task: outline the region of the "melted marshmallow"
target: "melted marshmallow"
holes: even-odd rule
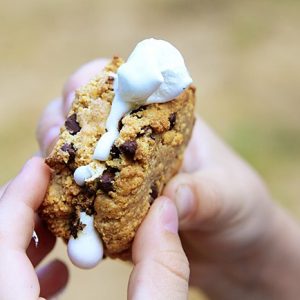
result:
[[[73,264],[79,267],[79,268],[88,269],[95,267],[103,258],[103,245],[98,233],[94,227],[93,222],[93,217],[86,214],[86,213],[82,212],[80,214],[80,222],[86,225],[82,231],[78,233],[78,238],[71,237],[68,243],[68,255]]]
[[[80,186],[83,186],[85,182],[86,179],[90,178],[93,174],[93,173],[90,167],[88,166],[81,166],[76,169],[74,173],[74,179],[76,183]]]
[[[93,158],[104,161],[108,159],[111,147],[119,135],[118,124],[124,115],[134,108],[143,105],[154,103],[162,103],[167,102],[175,98],[183,92],[192,82],[192,80],[185,66],[183,58],[178,50],[168,42],[162,40],[148,39],[139,43],[129,57],[126,63],[120,66],[117,72],[114,85],[115,95],[109,116],[106,123],[107,132],[100,138],[95,149]]]
[[[92,178],[96,178],[102,175],[102,174],[105,169],[105,168],[97,166],[85,165],[87,166],[82,166],[77,168],[74,173],[74,179],[76,183],[80,186],[83,186],[87,180],[91,180]]]

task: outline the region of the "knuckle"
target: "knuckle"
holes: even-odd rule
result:
[[[190,270],[189,265],[187,258],[183,252],[175,251],[163,251],[165,252],[161,253],[154,258],[155,263],[161,268],[168,274],[171,274],[175,276],[181,281],[188,283],[189,279]]]

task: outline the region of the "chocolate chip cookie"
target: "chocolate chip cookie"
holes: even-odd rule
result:
[[[123,62],[119,57],[114,57],[102,72],[86,85],[76,91],[75,98],[68,116],[61,129],[59,139],[50,155],[46,158],[46,162],[52,170],[52,177],[43,203],[39,212],[40,216],[45,220],[53,234],[68,241],[72,235],[75,239],[84,226],[79,219],[81,211],[94,218],[94,225],[103,242],[105,254],[111,257],[123,257],[130,252],[130,248],[136,232],[153,202],[162,192],[165,185],[180,168],[185,148],[190,138],[194,122],[195,88],[191,85],[176,98],[166,103],[155,103],[139,107],[126,114],[119,123],[119,135],[111,148],[109,158],[105,161],[100,161],[93,159],[93,153],[99,139],[106,131],[106,123],[114,97],[114,75]],[[92,173],[79,186],[74,179],[74,173],[78,168],[88,165]]]

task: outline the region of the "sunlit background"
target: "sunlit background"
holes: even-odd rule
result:
[[[255,0],[249,1],[235,0],[146,0],[82,1],[60,0],[42,1],[38,0],[12,1],[0,0],[0,184],[16,174],[21,166],[38,148],[35,139],[35,127],[40,114],[47,103],[61,93],[62,85],[70,74],[83,63],[100,56],[110,57],[116,53],[126,58],[138,41],[148,37],[163,38],[173,43],[182,53],[197,87],[198,105],[197,112],[230,144],[261,173],[276,200],[280,202],[300,219],[299,189],[300,183],[300,34],[300,0]],[[82,271],[71,267],[71,280],[61,299],[126,299],[126,288],[131,266],[117,261],[107,260],[93,271]],[[67,261],[65,246],[59,242],[50,258],[59,257]],[[195,290],[190,293],[190,299],[205,299]]]

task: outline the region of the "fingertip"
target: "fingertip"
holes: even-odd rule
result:
[[[144,299],[146,295],[146,299],[184,299],[187,293],[189,273],[189,265],[178,235],[178,218],[176,208],[173,202],[168,197],[162,196],[155,200],[148,214],[139,229],[135,238],[132,251],[133,257],[134,269],[130,278],[128,291],[129,299]]]
[[[160,196],[155,200],[150,209],[146,217],[141,225],[138,230],[133,244],[132,258],[134,263],[138,262],[140,260],[146,256],[144,255],[151,256],[155,255],[153,247],[157,248],[156,250],[164,247],[168,243],[169,239],[178,239],[178,217],[176,208],[173,202],[169,198],[164,196]]]
[[[195,199],[194,194],[192,190],[188,185],[184,184],[180,184],[177,188],[175,192],[175,204],[177,208],[178,212],[178,215],[181,222],[185,220],[188,216],[192,214],[193,209],[195,206]]]
[[[12,184],[18,179],[20,178],[21,180],[25,175],[27,178],[27,174],[30,173],[34,173],[33,171],[37,169],[39,169],[46,172],[46,166],[43,159],[42,158],[37,156],[33,156],[26,161],[22,167],[20,172],[17,176],[12,182]]]
[[[48,166],[45,162],[43,158],[39,156],[33,156],[25,163],[21,171],[21,173],[24,173],[29,172],[36,175],[36,177],[38,173],[38,177],[41,178],[41,177],[44,179],[49,179],[50,175],[50,170]],[[18,175],[21,176],[21,174]]]
[[[175,204],[167,197],[163,196],[157,199],[158,200],[157,205],[159,205],[160,219],[162,226],[162,228],[166,231],[175,234],[179,233],[178,232],[178,217],[177,210]]]
[[[69,272],[68,268],[64,262],[58,259],[55,259],[46,265],[37,269],[36,271],[40,284],[40,296],[47,298],[56,295],[62,291],[66,286],[69,280]]]
[[[43,113],[39,121],[36,132],[36,137],[43,155],[46,156],[49,151],[51,146],[58,137],[60,132],[60,128],[64,122],[63,105],[63,101],[60,97],[53,100],[48,104]]]
[[[54,126],[48,130],[45,134],[43,138],[43,141],[41,145],[41,150],[44,157],[45,157],[50,154],[56,143],[59,137],[60,131],[60,126],[58,125],[56,126]]]
[[[63,109],[64,116],[67,116],[71,108],[73,102],[75,98],[75,89],[74,91],[70,91],[64,98]]]
[[[191,218],[198,209],[198,205],[197,200],[193,187],[193,180],[190,174],[178,174],[167,184],[163,192],[163,194],[171,199],[174,203],[177,209],[180,226],[181,230],[187,226],[189,226],[189,222]]]

